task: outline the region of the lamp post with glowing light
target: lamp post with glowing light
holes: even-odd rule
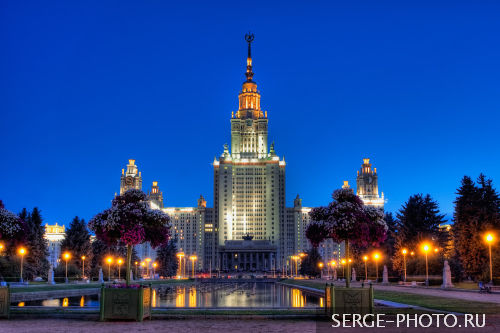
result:
[[[117,261],[118,267],[119,279],[117,280],[121,280],[121,265],[123,262],[123,261],[120,257]]]
[[[4,248],[4,247],[3,243],[0,243],[0,252],[2,252]]]
[[[135,274],[136,280],[138,277],[137,275],[138,271],[138,264],[139,264],[136,260],[134,264],[135,264]]]
[[[179,275],[182,279],[183,274],[182,276],[182,258],[184,257],[184,253],[183,252],[179,252],[178,254],[177,252],[177,256],[179,259]]]
[[[319,261],[318,266],[320,269],[320,278],[322,278],[324,264],[321,262],[320,263]]]
[[[404,282],[406,282],[407,276],[406,259],[407,250],[405,247],[402,251],[404,264]]]
[[[426,270],[426,279],[425,283],[427,287],[429,285],[428,274],[428,253],[430,249],[430,246],[428,244],[424,244],[422,247],[423,250],[425,254]]]
[[[341,260],[342,268],[342,273],[343,271],[342,277],[344,280],[345,276],[345,268],[346,260],[344,259]]]
[[[152,264],[153,268],[153,280],[155,277],[155,272],[157,265],[157,263],[155,262]]]
[[[368,256],[364,255],[366,256],[363,256],[363,258],[365,269],[365,281],[368,280],[367,275],[367,266]]]
[[[146,263],[146,267],[147,271],[146,276],[147,274],[148,278],[150,278],[149,271],[149,264],[151,260],[151,258],[147,258],[145,259]]]
[[[191,272],[193,276],[194,279],[196,277],[195,270],[195,261],[198,259],[196,255],[192,255],[188,258],[191,260],[192,264],[192,272]]]
[[[295,275],[297,278],[298,274],[298,261],[300,258],[301,257],[295,255],[291,257],[295,262]]]
[[[21,262],[20,277],[20,281],[22,284],[23,280],[23,261],[24,257],[27,252],[27,251],[24,247],[20,247],[22,248],[19,248],[18,252],[21,257]]]
[[[69,252],[65,252],[63,255],[63,257],[65,261],[65,283],[68,283],[68,273],[67,275],[68,262],[71,257],[71,254]]]
[[[489,257],[490,275],[490,283],[493,284],[492,273],[492,259],[491,244],[494,240],[494,238],[493,234],[489,233],[488,233],[485,238],[486,242],[488,243],[489,249]]]
[[[111,281],[111,273],[110,275],[111,268],[111,264],[113,260],[111,256],[110,258],[109,255],[106,259],[106,261],[108,265],[108,281]]]
[[[380,255],[379,253],[375,253],[373,256],[376,266],[376,282],[378,283],[379,272],[378,271],[378,262],[380,259]]]
[[[83,256],[81,257],[82,261],[82,278],[85,279],[85,262],[86,256]]]
[[[332,268],[332,278],[333,280],[334,271],[334,269],[336,273],[336,264],[337,264],[335,260],[331,260],[330,264]]]
[[[140,264],[141,268],[141,279],[145,278],[144,277],[144,272],[145,262],[141,262]]]

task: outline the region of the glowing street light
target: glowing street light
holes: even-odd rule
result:
[[[142,262],[140,263],[141,269],[141,278],[143,278],[144,274],[144,268],[146,264],[144,263],[146,262]]]
[[[332,269],[332,276],[334,273],[334,269],[336,272],[336,262],[335,260],[331,260],[330,263],[330,265]],[[333,280],[333,277],[332,278]]]
[[[495,237],[494,236],[492,233],[488,233],[485,237],[486,242],[488,243],[489,249],[489,255],[490,273],[490,281],[491,285],[493,283],[492,274],[492,259],[491,244],[494,240]]]
[[[422,246],[422,250],[423,250],[425,254],[426,268],[426,280],[425,282],[427,287],[429,285],[428,274],[428,253],[430,249],[430,246],[428,244],[424,243]]]
[[[82,262],[82,267],[83,265],[82,269],[83,273],[82,271],[82,277],[85,278],[85,262],[86,256],[81,256]]]
[[[381,257],[379,253],[374,253],[373,257],[375,261],[376,267],[376,282],[378,282],[378,278],[379,274],[378,269],[378,261],[379,261]]]
[[[106,259],[106,261],[108,265],[108,281],[112,281],[111,280],[110,276],[111,278],[110,272],[111,268],[111,264],[113,261],[112,257],[108,256]]]
[[[345,268],[346,260],[344,259],[341,260],[342,270],[343,274],[342,275],[343,280],[345,276]]]
[[[295,276],[299,275],[298,274],[298,269],[297,264],[299,263],[297,263],[300,258],[300,256],[297,256],[295,255],[290,257],[295,261]]]
[[[67,272],[68,262],[71,257],[71,254],[69,252],[65,252],[63,255],[63,257],[65,261],[65,283],[68,283],[68,276]]]
[[[138,271],[138,264],[139,264],[136,260],[135,263],[135,274],[136,280],[138,277],[137,275]]]
[[[120,257],[117,261],[118,266],[119,280],[121,279],[121,265],[123,262],[123,261]]]
[[[27,250],[23,247],[22,247],[18,249],[18,252],[21,257],[21,262],[20,277],[20,281],[22,284],[23,280],[23,259],[25,254],[27,254]]]
[[[155,272],[157,265],[157,263],[155,262],[152,264],[153,268],[153,279],[155,276]]]
[[[192,272],[191,272],[193,276],[194,279],[196,275],[195,272],[195,267],[194,265],[196,260],[198,259],[196,255],[192,255],[188,258],[191,260],[192,264]]]
[[[184,256],[185,255],[184,252],[180,252],[176,254],[179,259],[179,275],[182,279],[183,274],[182,273],[182,259]]]
[[[0,252],[3,251],[4,247],[3,243],[0,243]]]
[[[363,259],[365,268],[365,281],[368,280],[367,275],[367,265],[368,257],[366,254],[364,257],[363,255]]]
[[[402,251],[404,262],[404,282],[406,282],[407,276],[406,259],[407,250],[405,247]]]
[[[149,277],[147,278],[151,277],[149,275],[149,264],[151,260],[151,258],[147,258],[145,259],[146,263],[147,274],[145,274]]]

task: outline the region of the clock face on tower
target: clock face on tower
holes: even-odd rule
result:
[[[132,177],[127,177],[126,180],[126,185],[131,185],[133,184],[133,180]]]

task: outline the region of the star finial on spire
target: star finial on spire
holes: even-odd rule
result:
[[[247,67],[246,73],[245,74],[247,78],[247,81],[250,82],[252,81],[254,73],[252,71],[252,67],[251,48],[251,44],[254,40],[254,34],[253,34],[249,32],[249,33],[245,35],[245,40],[247,41],[248,45]]]

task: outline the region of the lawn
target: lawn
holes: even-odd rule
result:
[[[452,312],[466,313],[491,314],[500,314],[500,304],[485,302],[470,301],[453,298],[440,297],[414,294],[405,292],[385,291],[375,289],[375,299],[385,300],[400,303],[424,307],[426,308]],[[325,284],[323,283],[306,280],[293,280],[289,279],[281,282],[293,285],[309,287],[324,290]]]

